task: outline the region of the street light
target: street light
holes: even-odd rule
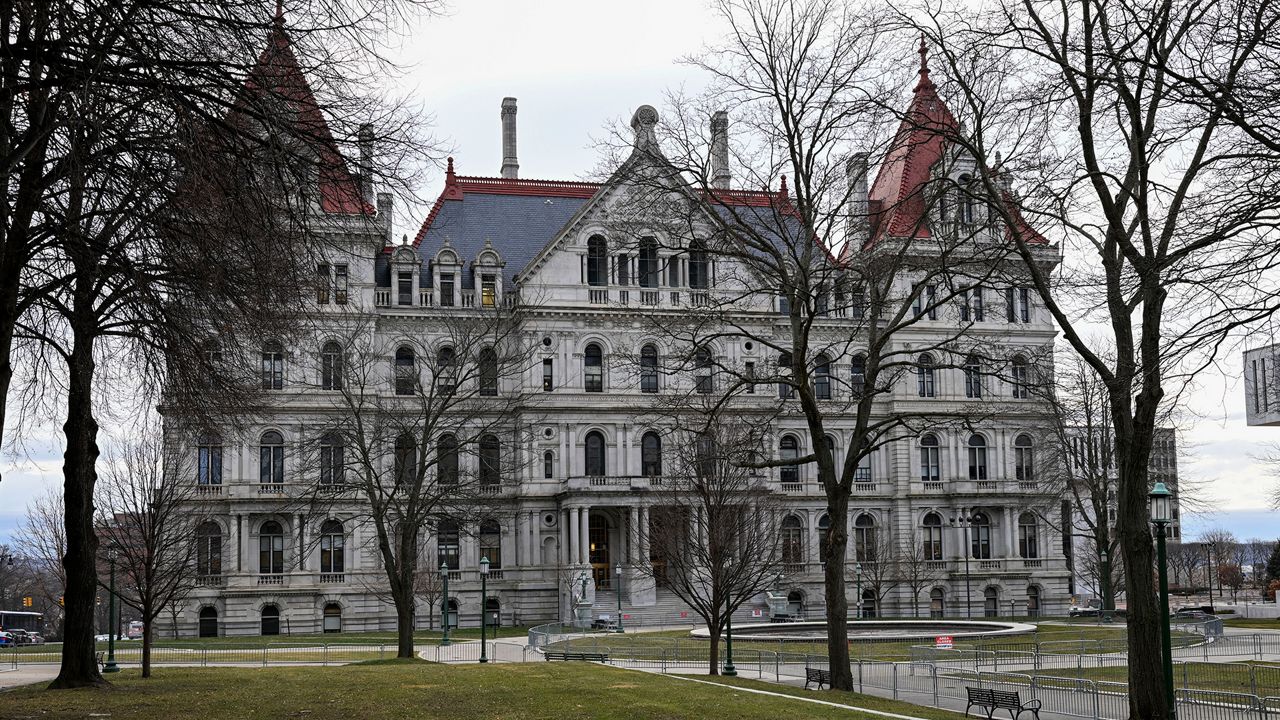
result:
[[[1176,700],[1173,677],[1171,647],[1169,607],[1169,597],[1166,566],[1166,527],[1171,521],[1171,494],[1163,482],[1157,482],[1149,494],[1151,523],[1155,526],[1157,543],[1157,564],[1161,621],[1162,663],[1168,707],[1168,718],[1176,718]]]
[[[863,615],[863,606],[861,585],[862,573],[862,569],[860,564],[855,564],[856,588],[856,598],[857,604],[856,608],[855,619],[862,619]]]
[[[482,583],[481,603],[482,609],[482,619],[481,654],[479,660],[480,663],[488,663],[486,651],[487,609],[487,578],[489,571],[490,562],[486,555],[480,559],[480,571]]]
[[[108,553],[110,571],[109,592],[108,627],[108,656],[103,668],[103,673],[113,673],[121,671],[116,662],[114,651],[115,647],[115,635],[113,631],[117,622],[115,617],[116,613],[115,574],[115,550],[111,549]]]
[[[449,634],[449,594],[448,588],[449,570],[447,563],[442,563],[440,567],[440,572],[443,579],[442,620],[443,633],[440,645],[445,646],[450,645]]]
[[[958,515],[952,517],[950,521],[953,527],[958,526],[963,527],[965,532],[964,551],[965,584],[966,590],[966,617],[972,620],[971,592],[970,555],[971,551],[970,538],[970,528],[972,517],[962,510]]]
[[[1100,550],[1100,575],[1099,584],[1102,596],[1102,605],[1101,618],[1103,623],[1112,623],[1111,599],[1110,584],[1111,577],[1109,559],[1109,553],[1105,547]]]
[[[731,610],[726,613],[726,661],[722,669],[722,675],[733,677],[737,675],[736,668],[733,663],[732,654],[732,613]]]
[[[617,597],[617,633],[624,633],[621,600],[621,584],[622,572],[621,565],[616,565],[615,568],[616,585],[615,590]]]

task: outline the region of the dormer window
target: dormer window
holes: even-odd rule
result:
[[[699,240],[695,240],[690,243],[688,273],[689,287],[693,289],[706,289],[709,285],[709,265],[704,244]]]
[[[658,249],[656,240],[652,238],[644,238],[640,241],[638,261],[638,283],[645,288],[658,288],[659,280]]]
[[[399,272],[397,275],[397,304],[403,306],[413,305],[413,280],[412,273],[408,272]]]
[[[972,186],[972,177],[967,174],[960,176],[958,180],[960,187],[958,192],[957,213],[957,219],[960,223],[968,225],[974,224],[977,213],[975,200],[970,193]]]
[[[440,293],[439,304],[443,307],[451,307],[455,305],[455,275],[442,273],[440,276]]]
[[[601,287],[608,285],[608,252],[606,240],[600,236],[593,236],[588,240],[587,261],[587,283],[591,286]]]
[[[491,308],[496,306],[497,287],[496,276],[492,274],[486,274],[481,276],[481,292],[482,306]]]

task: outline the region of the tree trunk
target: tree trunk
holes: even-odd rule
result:
[[[848,496],[841,493],[833,494],[829,492],[827,512],[831,523],[825,550],[820,549],[825,564],[824,573],[824,593],[826,604],[826,612],[830,683],[830,689],[853,690],[853,681],[850,664],[848,632],[848,606],[845,587],[845,557],[847,546],[847,524]]]
[[[412,596],[406,598],[401,596],[401,593],[395,593],[394,599],[397,613],[397,658],[415,658],[413,618],[414,602]]]
[[[93,498],[99,449],[96,443],[98,428],[93,412],[92,391],[94,368],[92,332],[73,323],[73,344],[69,359],[67,420],[64,425],[66,448],[64,452],[64,516],[66,536],[66,553],[62,559],[67,583],[64,593],[64,639],[59,674],[50,685],[50,690],[107,684],[99,672],[95,659],[94,620],[98,579],[96,570],[98,541],[95,533]],[[83,301],[77,298],[78,311],[88,313],[89,309],[78,304]]]
[[[719,648],[721,635],[720,622],[708,623],[708,629],[710,634],[709,641],[709,675],[716,676],[720,674],[719,661]]]
[[[144,621],[142,644],[142,675],[143,679],[151,677],[151,660],[153,620],[149,618],[149,613],[144,612]]]

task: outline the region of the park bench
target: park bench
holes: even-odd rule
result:
[[[103,652],[97,652],[95,656],[96,663],[100,669],[104,667],[105,661]]]
[[[817,689],[821,689],[824,683],[830,688],[831,682],[830,670],[820,668],[806,667],[806,677],[805,688],[808,689],[810,683],[817,683]]]
[[[990,720],[995,711],[1002,709],[1008,711],[1012,720],[1016,720],[1024,712],[1029,711],[1039,720],[1038,712],[1041,707],[1041,701],[1034,699],[1023,703],[1018,692],[1004,691],[986,688],[966,687],[968,702],[965,712],[966,717],[972,707],[986,708],[986,717]]]
[[[608,662],[610,657],[605,653],[553,651],[546,651],[544,654],[545,660],[550,661],[556,660],[569,661]]]

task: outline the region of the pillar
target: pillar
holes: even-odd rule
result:
[[[530,554],[528,544],[528,523],[529,521],[527,513],[519,513],[516,519],[516,535],[515,542],[517,549],[517,564],[522,567],[528,566]]]
[[[1017,550],[1015,529],[1015,524],[1016,520],[1014,510],[1011,506],[1005,506],[1004,511],[1006,526],[1006,547],[1005,558],[1012,558],[1017,557]]]
[[[580,537],[579,550],[579,563],[585,565],[589,564],[590,535],[589,532],[589,521],[590,507],[584,507],[579,509],[580,513],[580,528],[579,533]]]
[[[649,531],[649,510],[648,506],[641,506],[639,509],[639,517],[640,521],[638,530],[639,536],[638,551],[639,549],[639,558],[637,558],[637,563],[643,564],[648,562],[651,554],[650,550]]]
[[[568,565],[575,565],[580,563],[581,551],[580,531],[581,525],[580,520],[581,508],[575,507],[569,509],[569,544]]]
[[[571,564],[570,556],[571,546],[569,536],[569,529],[571,522],[571,517],[568,510],[562,508],[557,510],[559,518],[558,529],[558,537],[559,541],[557,562],[563,567]]]

